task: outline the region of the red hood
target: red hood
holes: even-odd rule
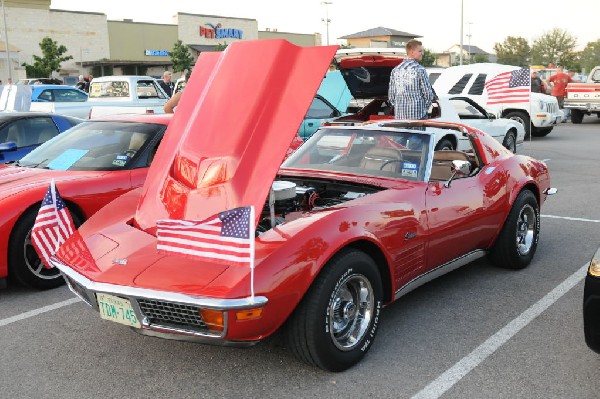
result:
[[[224,52],[202,53],[149,171],[136,214],[136,221],[143,230],[154,229],[156,219],[168,218],[181,219],[202,219],[231,208],[251,205],[261,210],[276,173],[334,55],[337,46],[298,47],[283,40],[258,40],[230,44]]]

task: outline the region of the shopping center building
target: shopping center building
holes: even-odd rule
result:
[[[5,0],[2,22],[0,49],[0,78],[5,82],[10,76],[13,81],[26,77],[24,63],[33,64],[33,56],[43,56],[39,44],[44,37],[49,37],[59,45],[63,45],[69,50],[64,54],[74,57],[62,63],[60,72],[54,72],[53,76],[72,84],[80,74],[94,76],[136,74],[159,76],[172,65],[169,55],[178,39],[187,46],[195,60],[202,51],[213,51],[236,41],[277,38],[284,39],[301,46],[321,45],[321,35],[317,33],[308,34],[281,32],[274,30],[259,31],[257,19],[183,13],[179,12],[173,16],[173,24],[160,24],[126,20],[108,20],[106,14],[100,13],[50,9],[51,0]]]

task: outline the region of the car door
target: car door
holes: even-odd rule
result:
[[[486,249],[502,224],[508,198],[508,194],[505,188],[509,176],[504,169],[499,166],[484,166],[476,175],[452,180],[447,188],[444,181],[430,181],[428,187],[426,195],[426,208],[429,231],[429,240],[427,266],[430,269],[446,263],[478,249]]]
[[[490,135],[500,142],[502,142],[506,133],[506,124],[504,120],[500,120],[489,114],[478,104],[474,101],[466,97],[451,97],[450,101],[454,107],[459,117],[461,123],[478,129]]]
[[[321,125],[324,120],[340,116],[341,114],[337,109],[321,96],[317,95],[313,100],[305,116],[299,131],[300,136],[305,140],[314,134]]]

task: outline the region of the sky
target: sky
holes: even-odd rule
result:
[[[381,26],[422,36],[421,40],[425,48],[435,52],[443,52],[455,44],[460,44],[461,10],[462,3],[463,43],[465,47],[470,44],[492,54],[494,44],[503,42],[508,35],[526,38],[531,45],[535,39],[557,27],[566,31],[577,39],[577,50],[582,50],[587,43],[600,39],[600,32],[596,29],[600,15],[600,0],[577,0],[576,7],[564,2],[560,10],[548,2],[539,2],[524,0],[430,0],[426,2],[397,0],[328,0],[329,5],[319,0],[297,0],[293,1],[275,0],[223,0],[217,1],[195,0],[51,0],[51,9],[98,12],[106,14],[109,20],[132,19],[136,22],[171,23],[176,12],[257,19],[259,30],[276,29],[281,32],[304,33],[321,33],[323,44],[327,44],[327,30],[330,44],[345,44],[339,37]],[[325,19],[331,20],[327,27]]]

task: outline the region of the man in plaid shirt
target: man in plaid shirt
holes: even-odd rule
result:
[[[413,39],[407,42],[406,47],[407,56],[402,63],[395,67],[391,72],[388,96],[389,103],[394,106],[395,119],[426,119],[428,111],[434,98],[434,92],[429,80],[428,75],[424,67],[419,64],[423,56],[423,51],[422,42]]]

